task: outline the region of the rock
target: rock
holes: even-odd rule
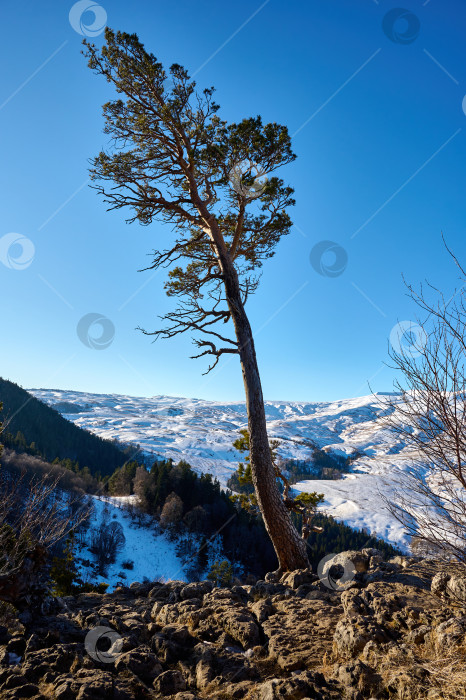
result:
[[[352,569],[355,573],[357,572],[364,573],[368,571],[370,558],[369,554],[365,554],[362,552],[348,550],[335,555],[333,558],[325,563],[322,574],[325,576],[330,566],[342,565],[349,575]],[[370,550],[371,551],[378,553],[378,550]],[[352,564],[352,568],[349,564],[348,563]],[[369,550],[364,550],[368,552]]]
[[[153,684],[155,690],[163,695],[172,695],[184,691],[186,688],[186,682],[181,672],[170,670],[164,672],[157,677]]]
[[[207,647],[202,649],[201,653],[201,657],[196,666],[196,685],[199,690],[204,691],[214,678],[215,676],[213,655],[212,650]]]
[[[341,603],[343,606],[346,616],[363,615],[368,613],[368,606],[360,594],[360,592],[355,590],[349,590],[341,592]]]
[[[313,573],[310,569],[303,569],[301,570],[297,570],[290,572],[285,573],[281,578],[280,582],[296,591],[301,585],[310,584],[318,580],[318,576]]]
[[[127,669],[147,684],[151,684],[157,676],[161,674],[163,669],[156,655],[147,647],[142,646],[120,655],[115,663],[115,668],[118,673],[123,669]]]
[[[252,604],[250,608],[255,617],[260,624],[269,618],[275,611],[274,607],[269,599],[261,599]]]
[[[432,629],[431,634],[434,643],[437,649],[442,650],[442,649],[447,650],[463,641],[466,634],[466,617],[460,618],[452,617],[446,621],[441,623],[436,627]]]
[[[162,634],[168,639],[178,645],[182,647],[186,647],[194,645],[195,641],[186,625],[174,624],[170,624],[162,628]]]
[[[409,558],[405,556],[396,556],[389,559],[387,563],[392,563],[396,564],[400,567],[402,568],[406,568],[409,564]]]
[[[5,681],[1,686],[2,691],[8,689],[10,689],[22,686],[26,684],[27,680],[23,674],[19,673],[11,673]]]
[[[427,668],[456,651],[466,638],[466,607],[460,604],[464,577],[460,570],[443,571],[434,560],[384,561],[376,550],[343,553],[342,571],[349,564],[356,588],[328,590],[307,568],[249,585],[215,588],[209,583],[147,583],[108,594],[83,594],[67,597],[61,605],[50,604],[50,614],[44,618],[38,612],[26,628],[17,621],[8,629],[0,629],[0,698],[7,700],[28,696],[41,700],[101,700],[110,696],[113,700],[169,696],[173,700],[195,700],[198,696],[210,700],[305,700],[356,700],[397,697],[413,700],[423,697],[435,700]],[[122,637],[121,654],[109,665],[96,662],[84,650],[84,638],[89,629],[97,625],[115,628]],[[322,667],[325,677],[313,670]]]
[[[379,694],[382,677],[375,673],[373,669],[361,661],[357,660],[343,665],[336,665],[333,676],[344,688],[353,688],[363,693],[364,697],[375,696]]]
[[[70,689],[75,693],[74,697],[78,700],[106,700],[110,697],[114,700],[134,700],[135,694],[134,682],[130,682],[122,679],[114,679],[111,673],[96,669],[80,669],[76,674],[71,684]]]
[[[428,625],[422,625],[410,631],[406,637],[406,641],[413,644],[419,645],[424,643],[426,636],[430,633],[432,628]]]
[[[265,582],[270,583],[277,583],[279,580],[280,576],[278,572],[274,571],[275,572],[268,572],[265,576],[264,578]]]
[[[466,573],[458,573],[452,574],[444,572],[440,572],[432,578],[431,588],[431,592],[435,595],[450,603],[459,605],[466,606]]]
[[[26,643],[25,650],[25,657],[27,657],[29,653],[39,650],[43,646],[43,642],[37,634],[31,634]]]
[[[364,648],[368,642],[382,643],[389,639],[387,632],[371,618],[357,615],[350,618],[344,618],[339,621],[336,627],[333,641],[335,653],[341,658],[353,658],[359,654]]]
[[[378,557],[382,560],[386,559],[385,558],[384,555],[382,551],[375,548],[363,548],[361,551],[364,556],[369,558],[374,557]]]
[[[262,684],[258,690],[257,696],[258,700],[300,700],[310,698],[314,700],[331,700],[341,698],[340,694],[328,684],[322,674],[309,672],[305,672],[285,680],[277,678],[269,680]]]
[[[384,560],[383,556],[381,555],[375,555],[370,557],[369,564],[369,569],[373,569],[378,567]]]
[[[75,644],[54,645],[49,649],[40,650],[29,653],[22,666],[23,671],[31,681],[35,681],[42,677],[46,672],[54,671],[59,674],[68,673],[74,664],[82,662],[83,658],[83,649],[81,645]]]
[[[152,587],[149,592],[147,597],[151,600],[158,597],[159,592],[162,588],[163,590],[163,585],[160,583],[154,583]]]
[[[38,685],[28,683],[24,683],[24,684],[8,691],[4,695],[2,692],[2,698],[5,698],[5,700],[13,700],[23,698],[34,698],[36,699],[44,697],[40,694]]]
[[[54,697],[57,700],[72,700],[76,697],[72,687],[72,679],[67,679],[64,681],[59,683],[59,685],[56,685],[54,689]]]
[[[194,582],[187,585],[182,588],[180,592],[180,599],[184,600],[192,598],[197,598],[202,599],[204,595],[212,591],[213,587],[213,583],[206,581],[201,582]]]
[[[232,611],[227,611],[221,622],[225,630],[233,639],[237,641],[246,649],[257,645],[260,640],[260,632],[256,622],[249,612]]]
[[[172,623],[193,625],[198,618],[196,612],[202,608],[202,601],[196,598],[192,598],[178,603],[167,603],[160,608],[155,617],[155,621],[162,627]],[[155,604],[150,615],[154,618]]]
[[[275,595],[282,594],[286,593],[288,589],[284,584],[276,582],[269,582],[258,580],[255,585],[251,587],[250,592],[250,597],[256,600],[263,598],[269,598]]]
[[[276,597],[273,601],[276,612],[261,624],[268,641],[269,658],[276,660],[280,670],[287,672],[302,669],[307,669],[315,663],[315,659],[321,658],[331,645],[330,641],[337,622],[338,613],[342,613],[342,607],[338,608],[321,601],[311,601],[294,597],[286,599],[281,597]]]
[[[334,648],[337,654],[343,658],[347,657],[352,658],[362,651],[368,642],[372,641],[369,631],[362,622],[358,622],[356,617],[351,619],[349,618],[340,620],[336,628],[334,636]]]

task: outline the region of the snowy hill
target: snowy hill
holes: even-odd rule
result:
[[[352,473],[338,481],[306,481],[295,485],[298,490],[323,492],[326,498],[324,508],[330,514],[352,526],[363,527],[400,546],[407,541],[398,523],[384,509],[379,493],[389,493],[398,473],[416,458],[393,431],[383,427],[377,419],[387,410],[388,394],[330,402],[295,402],[267,401],[266,408],[269,436],[281,440],[280,453],[285,457],[304,459],[310,457],[314,445],[347,455],[357,452],[360,456],[352,463]],[[240,429],[247,426],[246,409],[243,403],[227,403],[163,396],[155,396],[150,398],[56,390],[32,389],[31,394],[62,411],[64,417],[104,438],[115,438],[122,442],[139,444],[146,453],[177,460],[186,459],[197,471],[213,473],[223,485],[237,466],[239,455],[232,446]]]

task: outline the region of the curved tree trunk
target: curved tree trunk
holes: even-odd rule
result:
[[[241,297],[237,274],[233,264],[227,259],[221,260],[227,300],[232,316],[238,342],[246,399],[250,445],[250,460],[254,487],[266,528],[274,547],[279,563],[279,571],[287,571],[309,567],[305,542],[298,533],[291,520],[290,514],[284,503],[278,487],[271,455],[267,431],[264,402],[252,331]]]

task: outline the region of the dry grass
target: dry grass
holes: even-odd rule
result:
[[[431,642],[426,643],[409,649],[392,649],[379,668],[379,673],[383,680],[382,687],[389,692],[391,697],[401,700],[419,700],[424,697],[433,700],[466,700],[466,643],[458,645],[452,644],[448,649],[437,650]]]
[[[421,656],[423,656],[423,666],[428,670],[430,674],[429,678],[431,683],[439,692],[439,697],[446,700],[464,700],[466,697],[466,641],[459,645],[452,645],[446,650],[438,651],[429,643],[425,645],[421,650]]]

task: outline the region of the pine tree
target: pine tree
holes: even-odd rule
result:
[[[268,442],[264,401],[252,330],[245,308],[247,300],[258,289],[260,270],[264,261],[273,256],[279,240],[289,233],[292,223],[287,211],[294,203],[292,190],[274,172],[295,159],[287,128],[276,123],[264,124],[258,115],[230,125],[218,116],[219,107],[213,100],[213,87],[198,92],[187,71],[175,63],[169,69],[173,88],[167,88],[167,73],[154,55],[146,51],[136,35],[113,31],[107,27],[105,34],[106,44],[100,49],[86,41],[86,54],[91,69],[116,87],[118,97],[104,105],[105,131],[115,144],[111,152],[101,152],[94,160],[90,175],[111,209],[130,208],[129,220],[148,225],[157,220],[167,223],[175,232],[175,241],[169,250],[155,252],[151,269],[171,265],[165,287],[168,295],[180,300],[177,308],[164,316],[167,326],[155,332],[156,337],[171,338],[183,332],[194,333],[199,357],[212,357],[211,370],[225,354],[238,354],[242,369],[248,417],[252,477],[258,504],[282,570],[306,567],[308,563],[305,545],[295,528],[278,488]]]
[[[74,557],[74,535],[71,533],[65,544],[63,555],[54,557],[52,561],[52,566],[50,572],[51,579],[54,585],[52,590],[54,594],[61,597],[71,595],[76,587],[76,581],[77,575]]]

